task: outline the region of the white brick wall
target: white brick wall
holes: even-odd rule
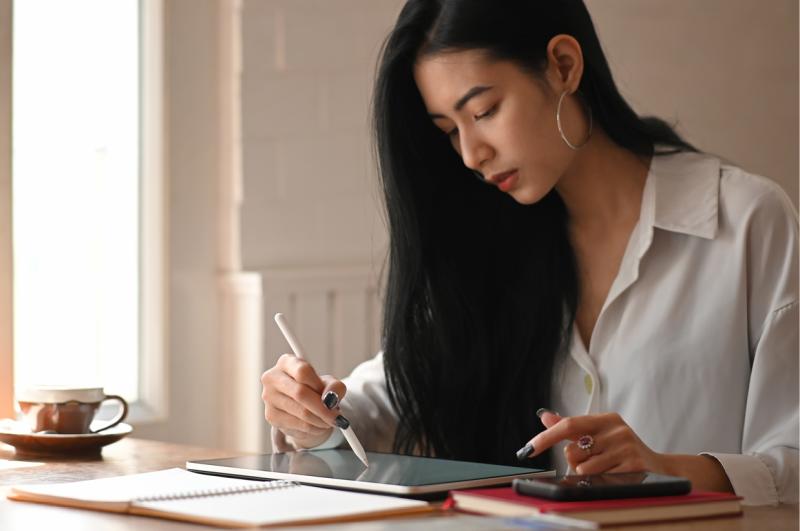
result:
[[[286,266],[313,267],[340,264],[366,266],[378,270],[385,255],[386,235],[380,212],[380,202],[368,128],[369,102],[379,47],[396,19],[403,0],[245,0],[243,12],[243,156],[244,160],[243,261],[245,268],[258,270]]]
[[[374,72],[379,48],[394,22],[403,0],[245,0],[243,6],[243,57],[242,90],[244,203],[242,210],[242,248],[244,269],[260,272],[263,280],[264,336],[263,366],[268,368],[287,347],[271,319],[276,310],[288,315],[318,371],[344,377],[358,363],[379,349],[380,301],[376,295],[377,277],[386,254],[386,231],[381,218],[377,178],[370,151],[369,108]],[[266,437],[253,443],[269,449]]]
[[[751,0],[666,0],[643,2],[632,0],[586,0],[611,67],[621,91],[637,112],[656,115],[678,123],[678,130],[701,149],[725,157],[749,171],[763,175],[778,182],[798,206],[798,0],[773,0],[766,2]]]

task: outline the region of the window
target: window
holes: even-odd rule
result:
[[[103,385],[109,393],[121,394],[133,403],[163,405],[163,304],[162,287],[163,237],[161,180],[160,5],[154,1],[126,0],[26,0],[13,2],[13,71],[12,144],[14,293],[14,383],[16,390],[31,384]]]

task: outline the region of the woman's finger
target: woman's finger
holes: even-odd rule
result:
[[[336,409],[346,393],[346,387],[343,382],[329,375],[323,375],[319,377],[324,382],[324,388],[322,394],[322,401],[326,408],[330,410]]]
[[[275,407],[319,428],[326,429],[332,427],[327,421],[319,417],[300,403],[295,400],[290,396],[279,393],[271,396],[271,402]]]
[[[594,456],[601,454],[604,451],[595,444],[592,448],[585,450],[578,447],[577,443],[572,442],[564,447],[564,451],[565,457],[570,468],[575,469],[580,464],[585,462]]]
[[[297,381],[287,374],[276,376],[276,390],[298,403],[303,409],[307,409],[317,417],[322,420],[329,426],[336,426],[335,420],[339,412],[329,410],[322,401],[322,395],[317,391]],[[302,415],[297,415],[301,418],[306,418]]]
[[[297,382],[305,385],[316,392],[321,396],[324,386],[324,384],[311,364],[304,360],[290,354],[283,354],[279,359],[276,365],[285,373],[292,377]]]
[[[535,412],[536,414],[547,429],[561,421],[562,417],[557,413],[551,411],[545,408],[541,408]],[[526,445],[519,449],[516,454],[518,460],[523,460],[532,456],[535,455],[532,441],[529,441]]]
[[[602,426],[597,416],[579,416],[577,417],[567,417],[563,418],[557,423],[535,436],[530,442],[534,450],[531,456],[538,455],[560,442],[564,440],[575,440],[584,435],[599,432]]]
[[[604,431],[610,430],[618,426],[627,426],[620,416],[616,413],[601,414],[571,417],[565,417],[551,427],[540,433],[529,442],[535,448],[532,456],[537,455],[564,440],[574,441],[585,435],[594,435]]]
[[[321,428],[307,422],[277,407],[273,404],[267,404],[265,407],[265,416],[270,423],[277,428],[294,437],[301,433],[303,437],[313,436],[320,436],[332,428],[329,427]]]
[[[564,447],[565,456],[570,467],[574,469],[580,464],[585,462],[594,456],[605,453],[611,452],[617,448],[631,448],[630,440],[631,432],[630,428],[626,425],[613,425],[591,436],[591,448],[581,448],[577,442],[573,442]]]
[[[585,459],[574,465],[569,465],[574,469],[577,474],[586,475],[603,473],[608,471],[620,464],[625,458],[624,454],[617,450],[612,449],[601,453],[589,455]]]
[[[622,473],[639,472],[646,471],[646,467],[642,460],[626,460],[621,463],[605,471],[607,473]]]
[[[562,420],[562,417],[557,413],[544,408],[540,408],[536,413],[546,428],[550,428],[557,423]]]

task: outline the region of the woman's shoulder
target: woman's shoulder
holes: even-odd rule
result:
[[[712,236],[707,240],[709,256],[715,257],[710,263],[720,271],[740,271],[746,276],[745,281],[751,288],[748,292],[749,315],[755,323],[761,323],[771,311],[797,301],[797,283],[799,236],[798,214],[794,204],[781,186],[772,179],[750,172],[731,162],[711,154],[694,153],[682,155],[675,173],[688,182],[700,182],[689,186],[691,192],[683,196],[689,204],[693,201],[705,207],[703,214],[709,216],[715,229]],[[717,208],[708,207],[709,203]]]
[[[775,181],[748,171],[714,154],[686,151],[659,155],[652,160],[650,175],[654,182],[652,189],[655,196],[655,222],[658,227],[713,239],[718,234],[723,233],[739,235],[756,231],[770,231],[770,226],[781,226],[783,235],[796,238],[798,219],[795,207],[784,190]]]
[[[712,153],[682,151],[659,156],[653,163],[654,170],[661,179],[661,188],[669,192],[669,199],[682,199],[691,202],[693,198],[701,194],[706,201],[715,196],[719,200],[720,206],[737,212],[739,220],[745,214],[767,209],[777,216],[789,217],[797,221],[797,211],[791,200],[781,186],[773,180],[746,170],[732,162]],[[679,187],[682,193],[671,193]]]
[[[721,160],[719,176],[719,225],[720,233],[729,235],[746,246],[752,259],[758,261],[764,259],[763,254],[793,256],[797,251],[799,226],[797,210],[788,195],[778,183],[771,179],[748,171],[732,163]],[[778,258],[773,256],[772,261]]]
[[[787,194],[780,185],[773,180],[758,174],[752,173],[728,161],[720,159],[719,201],[721,210],[725,211],[734,219],[742,222],[755,221],[778,223],[797,226],[798,220],[797,210]]]

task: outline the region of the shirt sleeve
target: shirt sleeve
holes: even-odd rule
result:
[[[379,352],[375,357],[360,364],[343,381],[348,389],[340,404],[341,413],[350,421],[352,427],[366,451],[391,452],[398,421],[397,415],[390,401],[386,384],[383,359],[383,352]],[[339,447],[346,443],[341,430],[335,428],[327,440],[312,449],[325,449]],[[290,436],[283,439],[292,447],[296,448]]]
[[[798,232],[797,215],[784,193],[775,187],[773,191],[759,198],[749,237],[748,265],[750,272],[748,291],[751,346],[751,369],[743,427],[740,454],[707,453],[722,465],[735,492],[744,498],[743,503],[750,505],[798,503],[798,452],[800,427],[798,405],[800,398],[798,388]]]
[[[748,393],[741,454],[707,453],[722,465],[736,494],[744,498],[743,503],[750,505],[759,505],[798,502],[798,400],[798,304],[796,302],[774,312],[764,331],[755,355]]]

